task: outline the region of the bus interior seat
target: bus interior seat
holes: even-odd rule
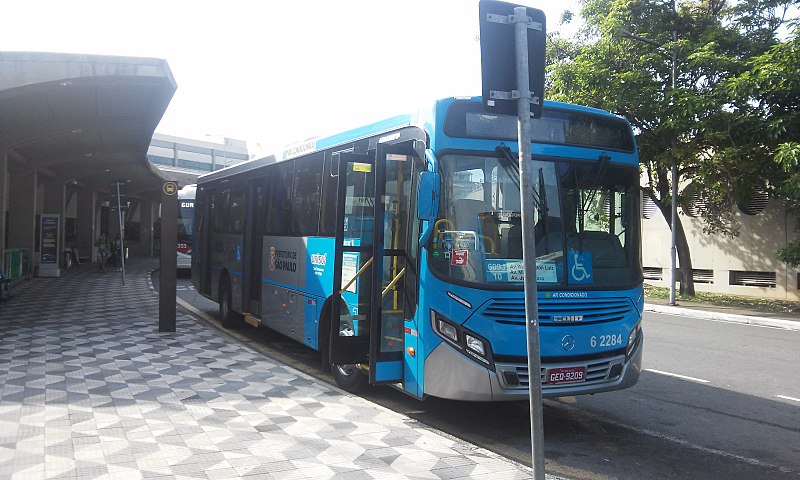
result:
[[[523,258],[522,235],[521,218],[520,221],[508,228],[504,235],[505,239],[504,242],[506,246],[506,258],[515,259],[519,259]]]
[[[548,216],[545,220],[540,219],[534,227],[536,243],[536,257],[563,250],[562,243],[562,223],[560,218]],[[506,242],[507,248],[507,258],[523,258],[522,237],[521,222],[515,224],[508,229]],[[545,222],[547,222],[547,231],[551,233],[545,239]]]
[[[569,243],[570,248],[577,250],[587,250],[591,252],[592,256],[592,263],[594,268],[612,268],[627,267],[624,250],[618,237],[610,233],[602,231],[585,231],[577,235],[571,236]]]
[[[551,253],[563,251],[563,223],[559,217],[548,216],[544,218],[540,218],[534,226],[534,233],[536,241],[535,248],[537,257]]]
[[[460,199],[455,201],[455,221],[456,229],[460,231],[471,231],[476,233],[482,241],[484,248],[487,253],[498,253],[497,249],[499,245],[499,233],[496,223],[492,222],[481,222],[480,215],[482,213],[496,211],[489,203],[482,200],[472,199]],[[488,242],[484,237],[491,239]]]

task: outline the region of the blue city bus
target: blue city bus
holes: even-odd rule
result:
[[[178,192],[178,203],[179,201],[178,216],[177,251],[177,269],[187,269],[191,268],[191,259],[193,247],[193,236],[194,206],[196,191],[196,184],[183,186]]]
[[[475,401],[527,399],[530,377],[527,362],[516,117],[484,113],[479,98],[447,98],[415,113],[292,146],[281,153],[204,175],[198,181],[192,278],[197,291],[220,304],[220,321],[225,327],[264,326],[321,352],[323,367],[330,368],[338,385],[351,392],[366,384],[390,384],[420,399],[430,396]],[[639,165],[635,140],[629,122],[601,110],[545,101],[543,118],[533,121],[531,169],[534,177],[534,224],[541,362],[542,393],[548,397],[595,393],[631,387],[639,378],[643,348]]]

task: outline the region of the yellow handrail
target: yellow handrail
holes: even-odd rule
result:
[[[383,291],[381,297],[383,298],[396,284],[399,280],[404,274],[405,270],[405,268],[403,268],[394,278],[387,286]]]
[[[353,283],[363,272],[366,268],[372,264],[374,257],[371,257],[357,272],[343,288],[339,291],[339,295],[345,292]]]
[[[437,220],[437,221],[434,226],[434,231],[438,231],[440,223],[445,223],[449,224],[451,228],[455,228],[455,227],[454,223],[450,220],[445,218],[444,218]]]
[[[488,244],[489,248],[484,250],[488,253],[497,253],[496,246],[494,240],[494,239],[489,236],[481,234],[482,239],[483,237],[484,244]]]

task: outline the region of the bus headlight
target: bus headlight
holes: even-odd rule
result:
[[[457,330],[455,326],[445,321],[440,318],[437,318],[437,329],[441,336],[455,343],[459,342]]]
[[[431,310],[431,323],[434,330],[437,334],[448,343],[463,353],[469,358],[494,370],[494,366],[490,346],[488,342],[477,334],[460,325],[456,324],[434,310]]]
[[[466,345],[468,349],[482,356],[485,356],[485,349],[483,341],[469,334],[465,334],[466,341]]]
[[[627,345],[626,350],[626,356],[630,357],[636,345],[639,335],[641,331],[641,321],[633,328],[628,337]]]

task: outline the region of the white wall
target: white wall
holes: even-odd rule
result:
[[[787,214],[782,202],[770,200],[763,212],[756,215],[746,215],[735,209],[735,217],[739,224],[740,235],[734,239],[720,234],[706,235],[702,230],[702,220],[688,216],[679,207],[679,214],[687,235],[694,270],[704,269],[713,271],[713,284],[695,283],[695,291],[701,291],[791,300],[800,300],[800,291],[798,287],[798,275],[800,269],[791,268],[776,259],[776,252],[790,241],[800,238],[800,234],[795,230],[797,218]],[[656,210],[650,219],[642,219],[643,247],[643,267],[662,267],[662,281],[645,279],[645,283],[668,288],[670,276],[670,255],[671,233],[660,211]],[[730,285],[730,271],[775,272],[776,288]]]

